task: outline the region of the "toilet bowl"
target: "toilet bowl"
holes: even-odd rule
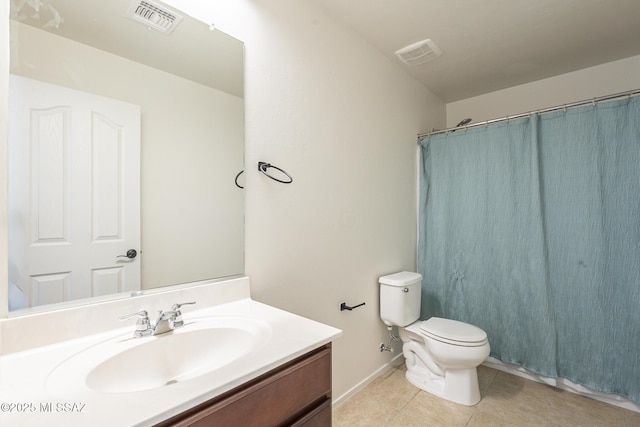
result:
[[[403,345],[403,352],[406,362],[406,377],[410,383],[423,390],[448,400],[468,406],[477,404],[481,399],[476,368],[489,356],[490,346],[485,331],[473,325],[458,321],[436,317],[432,317],[424,321],[418,321],[420,310],[422,277],[419,273],[401,272],[380,278],[380,310],[381,318],[388,327],[397,326]]]
[[[469,406],[477,404],[481,400],[476,368],[488,357],[490,349],[486,334],[483,330],[467,323],[437,317],[433,317],[425,321],[419,321],[405,327],[398,328],[400,337],[403,342],[403,354],[405,358],[407,370],[406,375],[407,380],[415,386],[421,389],[451,401]]]

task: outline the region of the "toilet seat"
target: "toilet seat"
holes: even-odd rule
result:
[[[485,331],[473,325],[455,320],[433,317],[425,321],[420,322],[420,330],[421,334],[440,342],[458,346],[475,347],[487,344],[487,336]]]

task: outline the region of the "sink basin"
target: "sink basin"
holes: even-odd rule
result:
[[[222,368],[263,346],[270,337],[270,327],[265,323],[245,317],[217,317],[211,316],[185,321],[185,326],[162,335],[134,339],[132,335],[133,330],[124,336],[119,336],[97,344],[82,351],[69,358],[55,368],[47,378],[47,389],[53,392],[86,391],[113,393],[137,392],[157,389],[190,380]]]

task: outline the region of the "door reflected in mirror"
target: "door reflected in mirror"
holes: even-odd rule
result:
[[[9,311],[45,305],[55,310],[59,304],[107,295],[122,296],[147,289],[237,275],[244,273],[244,194],[233,182],[244,162],[243,43],[156,1],[140,4],[131,0],[43,0],[38,12],[27,2],[12,2],[10,26],[11,59],[9,141]],[[155,7],[138,14],[152,20],[142,23],[135,12],[151,5],[166,10],[162,15]],[[168,19],[169,32],[154,28]],[[133,248],[137,256],[126,256]]]

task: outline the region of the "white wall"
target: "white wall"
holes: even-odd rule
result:
[[[453,127],[463,118],[471,117],[473,123],[565,104],[606,95],[618,93],[640,88],[640,56],[636,56],[529,83],[447,104],[447,127]]]
[[[415,214],[416,134],[444,124],[444,104],[402,70],[337,21],[305,1],[285,0],[205,2],[194,0],[171,0],[184,11],[244,41],[246,45],[245,97],[246,105],[246,273],[251,277],[252,295],[256,299],[342,329],[345,334],[334,343],[333,378],[335,399],[372,374],[397,354],[379,353],[378,345],[388,337],[378,314],[378,277],[395,271],[415,269],[416,223]],[[272,181],[257,172],[257,161],[268,161],[293,175],[294,183],[286,186]],[[339,304],[344,301],[350,304],[366,302],[365,306],[350,312],[339,312]]]

